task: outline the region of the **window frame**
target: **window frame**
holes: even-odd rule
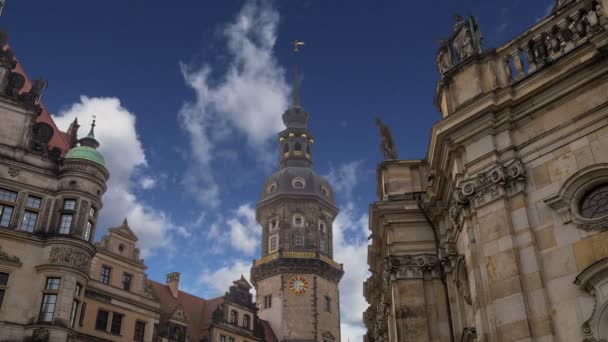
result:
[[[122,336],[123,325],[124,321],[125,315],[120,313],[114,312],[112,312],[112,317],[110,325],[110,330],[109,332],[113,335],[118,336]],[[115,322],[117,318],[119,318],[118,325],[118,332],[114,331],[115,327],[116,322]]]
[[[104,284],[109,285],[110,285],[112,269],[112,267],[102,264],[100,270],[100,276],[99,281]],[[108,279],[104,281],[104,279],[107,277],[104,277],[104,270],[108,270],[107,278]]]
[[[47,276],[45,279],[44,288],[41,302],[39,311],[38,320],[40,322],[51,323],[54,321],[57,305],[59,294],[61,287],[62,278],[55,276]],[[50,320],[45,318],[50,314]],[[47,309],[52,306],[52,311]],[[51,298],[55,300],[51,302]]]
[[[72,227],[74,220],[74,214],[72,213],[67,213],[61,212],[60,217],[58,229],[58,233],[64,235],[68,235],[71,233]],[[67,219],[69,216],[69,225],[65,226],[64,225],[64,217]],[[67,230],[67,231],[64,230],[68,229]]]
[[[19,230],[24,232],[31,233],[35,232],[38,221],[39,213],[36,211],[30,210],[29,208],[24,210],[20,225]],[[24,229],[24,226],[26,221],[26,217],[28,217],[28,215],[35,215],[32,226],[31,224],[30,226],[31,220],[31,216],[28,220],[27,227],[29,229]]]
[[[250,329],[250,316],[248,314],[244,314],[242,320],[242,326],[247,329]]]
[[[133,278],[133,275],[129,273],[125,272],[123,272],[122,278],[121,282],[123,286],[123,290],[127,291],[131,291],[131,287]],[[126,286],[125,279],[126,277],[128,280],[128,286]]]
[[[135,321],[133,341],[143,342],[145,338],[145,334],[147,323],[147,322],[141,320],[137,320]],[[139,331],[138,332],[138,327],[139,327],[143,324],[143,328]]]
[[[98,309],[95,321],[95,330],[107,332],[108,323],[110,315],[110,311],[105,310],[101,309]],[[105,324],[103,328],[103,330],[101,327],[99,323],[100,323],[100,315],[102,312],[106,314],[105,319]]]
[[[235,310],[231,310],[229,316],[229,323],[232,324],[238,325],[238,312]]]
[[[8,284],[10,280],[10,273],[8,272],[0,272],[0,276],[2,275],[6,275],[5,279],[7,280],[3,283],[4,282],[0,281],[0,312],[2,311],[2,307],[5,296],[6,298],[6,293],[9,287]]]
[[[13,206],[3,203],[5,202],[0,202],[0,227],[5,228],[9,228],[13,219],[13,217],[15,210],[15,206]],[[10,209],[10,213],[8,215],[8,220],[5,226],[3,223],[5,220],[6,209]]]

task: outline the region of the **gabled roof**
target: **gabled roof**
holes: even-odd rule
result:
[[[43,102],[41,102],[40,105],[42,110],[39,116],[36,121],[39,122],[43,122],[51,125],[54,131],[54,134],[49,143],[49,149],[54,147],[58,147],[62,152],[61,156],[65,155],[65,154],[71,147],[66,136],[64,132],[60,131]],[[21,62],[15,57],[18,63],[13,71],[18,73],[24,76],[25,80],[25,85],[21,91],[21,93],[27,92],[32,88],[32,83],[30,79],[26,73],[23,67]]]
[[[138,239],[136,235],[131,229],[128,224],[127,218],[124,218],[123,222],[121,226],[110,228],[109,229],[110,233],[115,233],[122,236],[135,242],[139,240]]]

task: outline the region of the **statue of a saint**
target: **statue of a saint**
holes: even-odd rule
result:
[[[465,20],[460,15],[456,15],[455,18],[456,22],[453,27],[453,32],[451,38],[454,50],[455,50],[460,62],[474,54],[482,52],[482,36],[477,22],[474,16]]]
[[[380,134],[381,138],[381,149],[384,160],[394,160],[398,159],[397,149],[391,134],[390,128],[386,125],[377,117],[375,121],[379,129]]]
[[[437,67],[441,74],[443,74],[448,70],[454,66],[454,56],[453,52],[452,47],[449,41],[444,39],[439,39],[440,46],[437,53],[436,57],[436,61]]]

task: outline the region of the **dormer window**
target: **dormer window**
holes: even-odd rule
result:
[[[123,253],[125,248],[123,244],[119,244],[118,249],[119,253],[121,254]]]
[[[296,227],[303,227],[304,225],[304,218],[302,215],[298,214],[295,214],[293,218],[293,225]]]
[[[292,181],[292,187],[297,190],[301,190],[305,188],[306,184],[305,180],[301,177],[295,177]]]
[[[278,228],[278,223],[277,219],[272,219],[269,224],[270,231],[276,231]]]
[[[274,193],[277,190],[278,186],[276,182],[271,182],[273,183],[268,184],[266,188],[266,192],[270,194],[270,193]]]
[[[323,186],[322,185],[321,190],[322,194],[326,197],[329,197],[330,193],[329,189],[327,187]]]

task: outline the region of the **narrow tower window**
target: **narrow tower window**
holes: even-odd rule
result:
[[[293,243],[294,247],[303,247],[303,237],[301,233],[300,232],[296,232],[295,234],[294,232],[294,241]]]
[[[296,142],[294,145],[294,155],[302,155],[302,144],[300,142]]]

